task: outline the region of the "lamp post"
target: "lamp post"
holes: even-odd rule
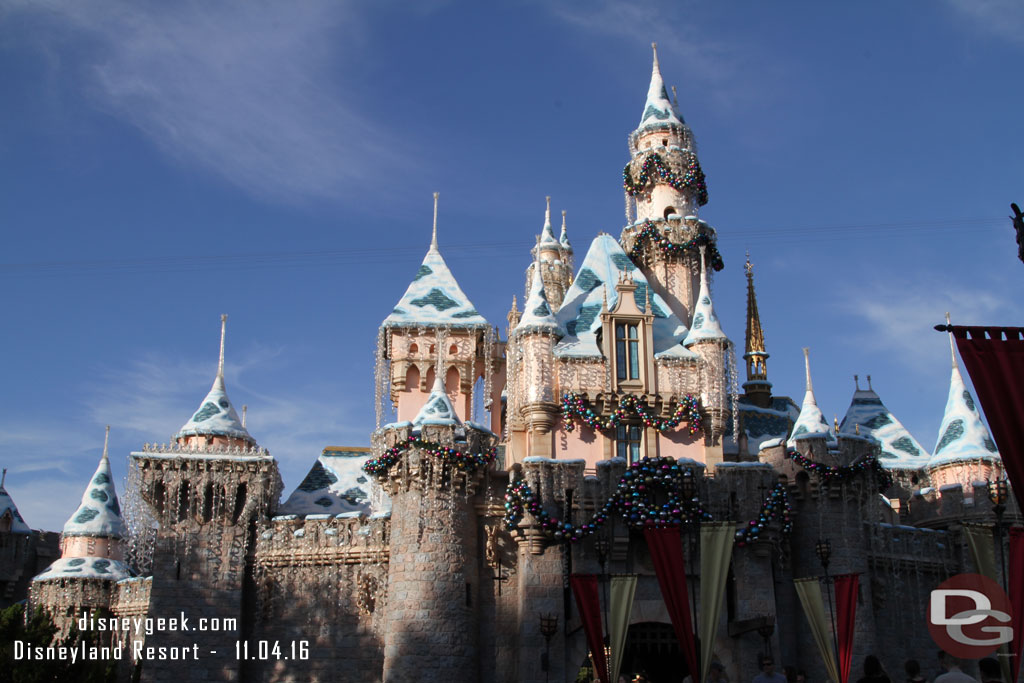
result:
[[[558,625],[558,618],[556,614],[551,613],[549,614],[540,614],[540,631],[545,640],[545,651],[541,659],[542,669],[545,673],[545,681],[549,682],[550,660],[550,643],[551,639],[557,631]]]
[[[820,561],[823,568],[824,574],[823,580],[826,587],[826,591],[829,608],[830,617],[836,661],[836,672],[838,677],[841,678],[841,665],[839,655],[838,641],[831,586],[832,580],[828,570],[832,549],[830,539],[818,539],[815,545],[815,551]]]
[[[757,633],[761,636],[764,642],[764,655],[768,657],[772,657],[771,637],[774,632],[774,623],[766,623],[757,628]]]
[[[1007,586],[1007,582],[1003,540],[1003,520],[1009,493],[1006,478],[989,482],[987,486],[988,497],[993,504],[993,511],[996,517],[996,521],[994,530],[995,540],[999,555],[1001,584],[1005,592]]]

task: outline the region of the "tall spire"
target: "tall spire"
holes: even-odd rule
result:
[[[948,333],[950,346],[951,358],[951,365],[954,370],[958,371],[958,364],[956,354],[954,338],[951,329]],[[947,326],[947,328],[951,328],[951,320],[950,313],[946,311],[945,315]]]
[[[561,231],[559,239],[560,244],[568,253],[572,254],[572,248],[567,235],[567,231],[566,218],[567,212],[563,210],[561,211],[562,217]]]
[[[641,127],[651,124],[664,123],[683,124],[682,119],[678,115],[668,95],[660,69],[656,43],[652,43],[653,58],[652,73],[643,115],[640,123]]]
[[[758,406],[768,408],[771,402],[771,384],[767,379],[767,360],[770,356],[766,351],[763,328],[760,319],[753,276],[753,268],[748,251],[744,268],[746,274],[747,286],[745,346],[744,358],[746,362],[747,381],[743,385],[745,400]]]
[[[225,351],[225,339],[227,314],[221,314],[221,329],[220,344],[218,368],[217,377],[224,378]]]
[[[105,432],[105,437],[101,461],[109,461],[108,452],[109,439],[110,429],[110,425],[106,425]]]
[[[557,248],[560,246],[558,240],[555,238],[551,222],[551,197],[546,195],[546,206],[544,223],[538,244],[539,247]]]
[[[524,312],[514,331],[517,335],[529,332],[545,332],[564,336],[564,332],[558,323],[549,304],[541,274],[540,260],[535,260],[532,275],[532,280],[529,295],[524,305]]]
[[[438,249],[437,236],[438,201],[439,197],[439,192],[434,192],[433,195],[434,202],[433,219],[432,238],[430,247],[433,251]]]
[[[813,393],[813,387],[809,362],[809,347],[804,347],[803,351],[805,359],[805,368],[806,384],[805,389],[811,401],[816,405],[816,400]]]
[[[122,538],[127,532],[122,518],[108,456],[109,426],[107,426],[104,448],[99,464],[82,497],[80,505],[62,529],[64,536],[85,536],[115,539]]]

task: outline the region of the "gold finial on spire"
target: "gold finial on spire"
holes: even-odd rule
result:
[[[103,450],[101,460],[109,460],[108,455],[108,449],[110,428],[108,424],[105,429],[105,438]]]
[[[839,435],[839,423],[838,416],[834,414],[834,431],[837,436]]]
[[[227,314],[221,314],[221,331],[220,344],[218,368],[218,377],[223,378],[224,374],[225,352],[225,338]]]
[[[244,428],[246,427],[247,409],[247,405],[243,405],[242,408],[242,427]]]
[[[434,203],[432,236],[431,245],[432,248],[437,249],[437,228],[438,206],[439,192],[434,192],[433,195]]]
[[[859,424],[856,424],[855,422],[854,428],[855,434],[858,435],[860,434],[859,428]]]
[[[760,320],[753,277],[753,266],[750,261],[748,252],[744,268],[747,279],[747,290],[745,355],[747,359],[747,380],[767,380],[766,360],[769,356],[766,352],[763,329]]]

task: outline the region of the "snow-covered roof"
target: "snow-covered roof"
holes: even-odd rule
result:
[[[648,295],[654,317],[653,334],[655,358],[698,359],[697,355],[680,344],[687,334],[687,328],[671,311],[666,302],[649,285],[643,273],[629,258],[614,238],[603,234],[593,240],[575,279],[567,292],[556,317],[566,335],[555,347],[556,357],[601,357],[602,353],[597,343],[596,334],[601,327],[601,314],[605,295],[609,310],[615,309],[619,294],[615,287],[622,273],[628,274],[637,286],[634,295],[638,309],[645,310]]]
[[[312,515],[334,515],[342,513],[364,513],[370,515],[390,511],[392,502],[372,477],[363,472],[362,467],[372,456],[370,449],[341,448],[327,447],[321,454],[303,480],[279,509],[279,514],[305,516]]]
[[[438,249],[435,239],[431,244],[416,275],[395,307],[382,323],[386,327],[397,327],[421,325],[433,325],[449,327],[489,327],[487,320],[478,313],[455,279]]]
[[[847,412],[840,425],[840,432],[847,435],[856,435],[858,425],[860,435],[874,438],[880,445],[879,463],[888,468],[921,470],[927,462],[928,454],[921,445],[886,407],[877,394],[870,387],[866,390],[856,389]]]
[[[652,74],[644,109],[640,122],[639,127],[643,127],[654,124],[684,124],[683,119],[669,98],[660,69],[657,53],[655,46],[653,59]]]
[[[701,245],[700,249],[701,259],[701,268],[700,287],[696,306],[695,306],[690,329],[683,343],[688,347],[700,341],[727,341],[727,337],[721,327],[719,319],[715,313],[710,294],[710,290],[705,261],[705,246]]]
[[[529,296],[525,303],[523,315],[513,332],[515,334],[523,334],[529,332],[547,332],[563,336],[564,332],[554,315],[548,302],[541,275],[541,265],[540,261],[535,261],[533,270]]]
[[[739,422],[742,432],[746,434],[749,450],[756,452],[765,447],[765,442],[771,441],[781,443],[785,441],[790,431],[790,427],[799,416],[800,408],[787,397],[773,397],[771,407],[765,408],[744,401],[741,397],[737,404],[737,409],[740,414]],[[738,447],[733,434],[733,423],[730,419],[726,424],[726,429],[723,435],[723,451],[727,453],[738,453]]]
[[[440,373],[436,373],[432,390],[425,403],[412,422],[413,428],[413,433],[417,433],[422,425],[443,425],[461,427],[462,424],[450,399],[447,394]]]
[[[801,437],[805,438],[824,435],[828,444],[833,445],[837,443],[835,436],[832,432],[822,412],[818,406],[814,395],[809,366],[809,350],[805,348],[806,393],[802,403],[799,416],[793,426],[792,432],[788,442],[789,447],[795,447],[797,440]]]
[[[13,500],[2,484],[0,484],[0,519],[9,513],[11,517],[11,533],[27,534],[31,533],[30,527],[26,524]]]
[[[101,579],[117,581],[133,576],[131,569],[124,563],[115,559],[95,557],[69,557],[58,559],[40,574],[34,577],[33,581],[43,581],[53,579],[74,578]]]
[[[126,530],[122,517],[105,445],[103,456],[82,497],[79,507],[68,520],[63,529],[64,536],[88,536],[115,539],[122,538]]]
[[[199,408],[175,435],[175,439],[187,436],[226,436],[256,443],[243,425],[226,392],[223,374],[219,372],[208,394],[201,403]]]
[[[983,459],[993,460],[999,458],[997,448],[982,420],[973,398],[966,386],[954,360],[948,397],[943,418],[939,429],[937,445],[926,466],[933,467],[957,461],[965,461]]]

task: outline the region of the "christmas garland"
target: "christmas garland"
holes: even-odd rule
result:
[[[839,467],[832,467],[812,460],[796,451],[791,449],[787,454],[797,465],[808,471],[819,475],[825,484],[835,481],[842,481],[856,475],[870,471],[879,476],[880,480],[879,486],[881,492],[893,485],[891,474],[884,469],[876,457],[871,456],[851,466]]]
[[[688,251],[696,250],[703,246],[707,247],[707,257],[709,265],[716,271],[721,271],[724,267],[724,262],[713,240],[707,235],[702,233],[684,243],[673,243],[659,231],[650,220],[646,220],[644,226],[637,235],[634,245],[629,254],[631,259],[637,259],[643,247],[647,242],[651,242],[667,256],[679,256]]]
[[[648,413],[643,403],[634,395],[626,395],[621,398],[618,406],[609,417],[603,418],[596,414],[579,395],[573,392],[566,392],[562,398],[562,414],[566,430],[572,432],[575,428],[575,420],[579,420],[591,428],[602,431],[612,430],[632,415],[639,416],[645,426],[654,428],[663,433],[675,428],[684,420],[688,420],[688,430],[691,435],[698,433],[702,425],[702,419],[698,407],[698,398],[688,393],[677,405],[671,417],[663,419]]]
[[[385,479],[389,470],[399,461],[402,453],[411,448],[417,448],[460,470],[467,472],[472,472],[493,462],[497,453],[497,449],[493,448],[484,453],[464,453],[449,447],[437,443],[425,441],[411,435],[407,441],[386,450],[381,456],[369,460],[362,466],[364,471],[380,480]]]
[[[685,151],[686,165],[686,173],[681,177],[671,170],[665,163],[659,154],[653,153],[644,158],[637,181],[633,181],[630,170],[630,164],[626,165],[623,171],[623,187],[630,196],[634,196],[645,191],[656,175],[658,179],[679,191],[683,191],[689,188],[695,188],[697,195],[698,205],[702,206],[708,203],[708,195],[705,176],[694,153]]]
[[[690,479],[696,488],[693,469],[681,467],[673,458],[645,458],[632,464],[623,474],[614,493],[586,524],[575,525],[557,519],[544,510],[539,499],[524,480],[512,481],[506,489],[504,522],[508,530],[515,530],[527,511],[537,520],[546,536],[559,542],[576,542],[602,528],[610,517],[617,514],[629,527],[661,526],[690,527],[700,522],[711,520],[711,515],[703,509],[697,497],[686,499],[683,493],[685,479]],[[668,495],[664,502],[655,499],[654,492]]]
[[[746,527],[736,532],[735,537],[737,546],[743,547],[749,543],[755,541],[766,526],[780,516],[782,523],[782,534],[788,536],[792,530],[791,506],[786,488],[783,484],[779,483],[773,488],[761,507],[757,519],[749,521]]]

